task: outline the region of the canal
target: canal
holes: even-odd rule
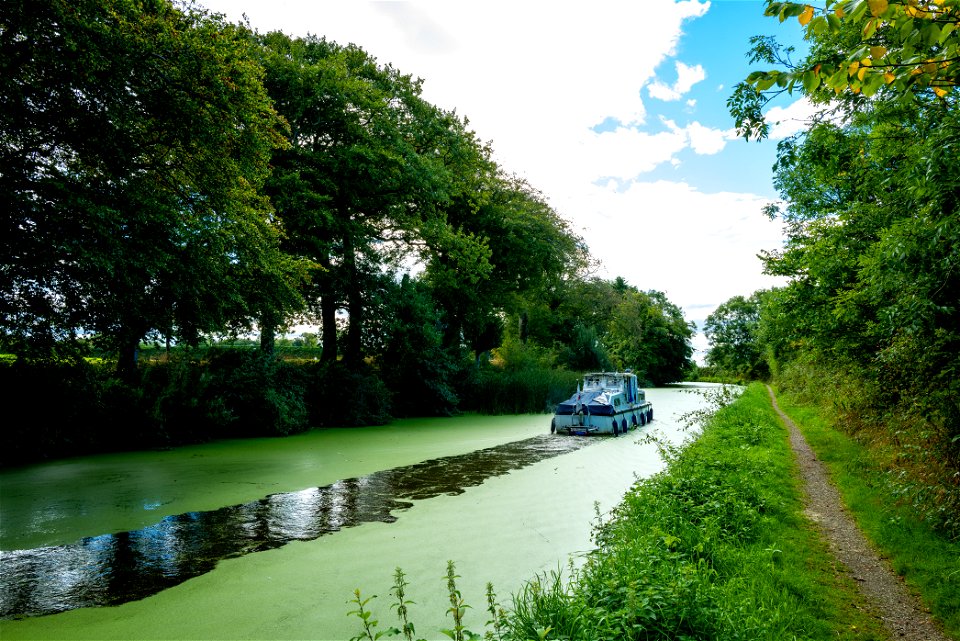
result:
[[[75,638],[159,639],[290,638],[346,639],[358,633],[357,620],[346,617],[353,589],[378,597],[369,603],[385,627],[393,624],[389,590],[394,567],[402,567],[410,580],[411,615],[421,636],[441,639],[448,605],[443,577],[448,559],[456,561],[462,594],[471,605],[466,625],[479,632],[484,627],[484,587],[489,580],[504,600],[533,575],[562,567],[590,548],[590,529],[596,509],[610,510],[637,477],[652,474],[662,466],[655,446],[639,438],[652,431],[675,443],[686,437],[680,417],[703,402],[690,385],[647,391],[657,413],[653,424],[626,437],[587,439],[547,436],[549,415],[410,420],[376,428],[319,430],[289,438],[229,441],[162,452],[144,452],[72,459],[0,473],[0,570],[0,630],[4,639]]]

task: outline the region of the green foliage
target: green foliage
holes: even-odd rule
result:
[[[711,366],[730,377],[749,380],[763,379],[769,376],[769,369],[765,360],[759,334],[760,328],[760,316],[762,292],[758,292],[747,298],[736,296],[723,303],[707,317],[704,328],[704,332],[711,346],[706,360]]]
[[[278,436],[302,431],[307,428],[306,377],[302,369],[258,351],[231,351],[213,354],[206,366],[204,400],[229,418],[223,428],[223,435]]]
[[[104,424],[103,397],[103,380],[98,369],[82,360],[71,362],[29,362],[19,361],[0,363],[0,393],[7,416],[5,420],[4,445],[1,462],[7,465],[44,458],[62,456],[94,450],[101,439],[100,432]],[[118,388],[112,396],[119,397],[122,391]],[[92,429],[85,430],[81,427],[90,425]]]
[[[606,371],[613,368],[607,349],[601,341],[598,333],[595,327],[578,324],[574,327],[571,342],[562,349],[557,358],[559,364],[573,371]]]
[[[310,400],[310,425],[315,426],[358,426],[386,424],[390,420],[391,394],[382,381],[370,367],[355,367],[339,362],[327,364],[323,363],[311,365],[307,387],[307,395]]]
[[[923,416],[923,406],[911,409],[897,406],[891,411],[891,396],[897,396],[897,390],[882,385],[865,383],[858,367],[826,367],[816,359],[809,357],[796,359],[786,366],[779,379],[781,388],[798,402],[808,405],[831,417],[830,424],[870,449],[885,479],[874,487],[891,504],[907,504],[913,515],[926,523],[928,527],[951,539],[960,539],[960,493],[956,481],[955,463],[948,458],[931,454],[943,451],[947,432],[936,423]]]
[[[646,379],[656,385],[683,380],[691,362],[692,348],[690,342],[693,335],[692,325],[685,320],[681,310],[667,299],[662,292],[651,291],[646,293],[628,289],[623,295],[619,304],[614,310],[605,334],[605,342],[609,347],[613,362],[621,369],[629,368],[635,371],[642,380]]]
[[[802,92],[817,103],[839,107],[847,113],[870,108],[874,98],[923,105],[937,104],[942,109],[955,108],[960,71],[960,4],[955,0],[920,1],[856,0],[827,0],[823,9],[802,3],[767,0],[765,15],[778,17],[781,22],[794,17],[804,26],[806,39],[811,42],[811,54],[798,64],[770,38],[753,38],[751,60],[779,65],[779,69],[755,71],[737,86],[728,103],[739,133],[748,139],[765,137],[770,131],[761,110],[772,98],[784,93]]]
[[[412,280],[406,274],[398,285],[389,285],[384,297],[386,304],[381,317],[385,320],[379,334],[383,343],[377,362],[382,380],[390,390],[393,398],[392,413],[396,416],[450,415],[455,412],[459,401],[454,389],[457,366],[449,351],[444,349],[439,317],[427,288],[422,282]]]
[[[59,415],[65,424],[22,436],[31,456],[121,447],[168,445],[230,435],[283,435],[316,425],[384,423],[392,415],[453,414],[462,406],[497,411],[545,411],[568,394],[567,373],[552,371],[557,363],[586,368],[634,367],[653,382],[679,380],[690,361],[689,330],[677,308],[657,292],[642,293],[622,281],[584,280],[590,259],[584,242],[531,184],[502,170],[462,117],[424,101],[421,81],[377,60],[356,45],[343,46],[320,37],[293,38],[280,33],[258,34],[197,7],[169,2],[13,0],[0,17],[0,192],[7,199],[0,243],[0,342],[19,359],[31,359],[40,383],[60,372],[65,379],[43,386],[53,397],[73,403]],[[296,366],[274,338],[278,330],[300,321],[321,323],[320,341],[299,351]],[[211,336],[248,337],[255,326],[261,332],[260,353],[204,349]],[[118,378],[98,369],[46,364],[89,356],[93,346],[118,363]],[[156,359],[139,358],[143,340],[167,347]],[[480,367],[484,356],[498,347],[504,370]],[[73,434],[83,415],[100,426],[81,438]],[[425,267],[417,278],[398,276],[413,260]]]
[[[383,637],[402,636],[409,641],[413,641],[415,632],[413,623],[409,620],[406,606],[414,602],[406,599],[406,590],[409,584],[404,573],[400,568],[396,568],[394,575],[394,584],[391,591],[397,599],[393,607],[403,627],[399,629],[394,627],[379,631],[379,621],[373,618],[374,614],[366,605],[376,598],[376,594],[363,600],[359,589],[354,591],[354,596],[348,603],[355,604],[356,609],[348,612],[346,616],[355,616],[360,620],[362,628],[360,633],[350,641],[375,641]],[[440,630],[443,634],[454,641],[473,641],[481,639],[480,635],[466,628],[464,622],[466,611],[471,607],[464,600],[457,586],[456,580],[461,577],[456,574],[455,562],[448,560],[446,573],[443,578],[446,583],[450,606],[447,611],[453,622],[453,628]],[[495,601],[492,585],[488,584],[487,589],[488,608],[494,615],[494,620],[487,625],[493,625],[493,630],[483,638],[490,639],[500,639],[498,616],[499,605]]]
[[[462,389],[463,409],[490,414],[513,414],[553,412],[557,404],[568,398],[576,387],[577,375],[567,370],[553,366],[555,355],[551,351],[532,344],[523,344],[519,340],[507,338],[502,347],[494,351],[496,359],[493,363],[470,369]]]
[[[485,367],[473,372],[465,385],[463,409],[477,411],[487,414],[506,414],[545,413],[552,412],[558,404],[570,396],[576,385],[576,376],[570,372],[554,368],[542,369],[533,368],[515,371],[507,371],[494,367]]]
[[[768,2],[767,13],[783,20],[798,17],[806,27],[811,54],[797,65],[779,57],[771,41],[755,41],[756,57],[787,69],[753,74],[746,81],[762,90],[798,91],[834,112],[779,145],[774,181],[785,203],[767,212],[784,221],[788,237],[783,249],[762,255],[767,273],[789,278],[787,286],[768,292],[761,303],[758,339],[772,372],[785,388],[808,392],[811,398],[835,400],[839,425],[865,443],[898,451],[891,464],[918,488],[941,488],[927,494],[929,509],[946,509],[943,523],[956,521],[958,506],[952,497],[960,464],[960,322],[960,191],[960,112],[956,109],[960,5],[953,0],[935,2],[828,1],[824,10],[797,3]]]
[[[682,380],[693,364],[691,359],[693,328],[684,318],[681,310],[661,292],[652,291],[642,292],[621,278],[611,280],[573,278],[556,287],[545,300],[545,306],[531,314],[529,340],[539,345],[551,347],[556,353],[556,363],[576,370],[621,369],[630,368],[649,383],[659,385]]]

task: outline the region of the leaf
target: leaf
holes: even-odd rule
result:
[[[888,71],[883,74],[884,81],[888,84],[890,84],[894,82],[897,76],[893,73]]]
[[[761,91],[765,91],[771,88],[776,81],[776,77],[767,77],[757,81],[756,86],[757,90]]]
[[[878,73],[870,75],[863,84],[862,90],[864,95],[871,96],[875,94],[884,84],[884,76]]]
[[[814,7],[810,5],[806,5],[806,6],[802,13],[798,17],[799,22],[802,26],[806,26],[812,19],[814,15]]]
[[[868,0],[869,9],[874,17],[880,17],[887,11],[888,7],[888,0]]]
[[[870,54],[873,59],[881,59],[886,55],[887,51],[886,47],[880,46],[871,46],[870,49]]]
[[[948,90],[942,87],[933,87],[933,91],[938,97],[942,98],[947,95],[948,91]]]
[[[950,23],[943,26],[940,33],[939,44],[944,44],[952,32],[956,29],[957,25],[956,23]]]

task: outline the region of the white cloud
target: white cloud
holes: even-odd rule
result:
[[[585,223],[582,232],[587,243],[602,262],[605,274],[611,277],[621,275],[641,288],[663,290],[674,303],[703,317],[714,306],[738,294],[747,294],[783,281],[764,275],[757,255],[761,250],[781,247],[782,231],[780,224],[769,220],[761,211],[768,199],[749,194],[727,193],[705,193],[683,182],[634,182],[626,191],[610,192],[599,188],[578,206],[590,217],[578,219]]]
[[[651,97],[666,101],[673,101],[678,100],[689,91],[698,82],[706,79],[706,73],[701,65],[690,66],[676,60],[675,65],[678,80],[671,86],[666,85],[658,80],[649,85],[648,92]]]
[[[769,136],[770,140],[778,140],[788,137],[805,129],[813,117],[820,109],[812,103],[804,96],[786,107],[777,106],[768,110],[764,117],[771,126]]]
[[[696,153],[702,155],[714,155],[723,150],[727,141],[736,139],[735,130],[721,130],[705,126],[695,121],[684,127],[679,127],[674,121],[664,118],[661,120],[675,133],[683,136],[686,143]]]

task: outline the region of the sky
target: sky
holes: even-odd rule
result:
[[[278,30],[294,36],[314,34],[342,44],[355,43],[384,63],[423,80],[423,98],[467,118],[481,140],[491,142],[496,162],[504,169],[527,179],[586,242],[606,279],[620,276],[641,290],[662,290],[701,330],[705,317],[728,298],[781,284],[763,273],[757,253],[782,246],[782,226],[761,214],[764,205],[777,198],[771,172],[777,141],[799,130],[811,110],[805,101],[790,97],[772,105],[767,120],[778,123],[763,143],[738,140],[725,104],[735,84],[750,72],[746,55],[752,35],[775,35],[782,42],[803,49],[798,22],[764,18],[762,0],[626,0],[562,3],[527,0],[200,0],[201,5],[236,22],[246,18],[257,32]],[[701,333],[693,341],[700,361],[707,344]]]

